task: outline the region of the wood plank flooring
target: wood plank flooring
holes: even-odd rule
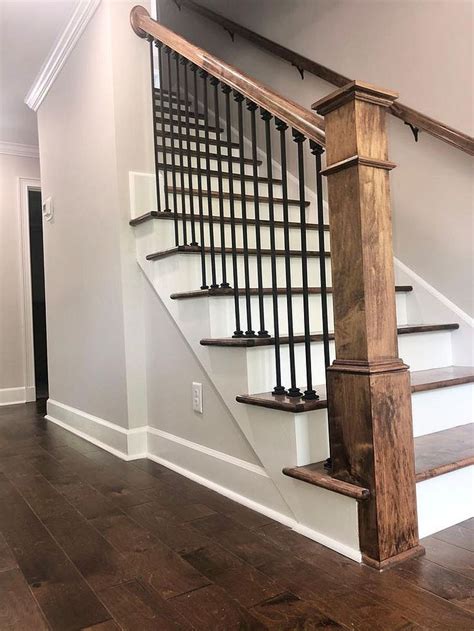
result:
[[[34,403],[0,408],[0,631],[24,631],[50,629],[59,631],[176,630],[223,631],[268,629],[287,630],[342,629],[393,631],[424,629],[470,631],[474,628],[474,519],[422,540],[428,554],[381,574],[350,560],[147,459],[126,463],[47,421]]]

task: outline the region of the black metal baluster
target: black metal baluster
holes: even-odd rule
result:
[[[278,284],[276,258],[276,247],[274,217],[273,175],[272,154],[272,147],[270,123],[272,116],[268,111],[261,109],[261,116],[265,125],[265,138],[267,167],[268,189],[269,222],[271,258],[272,296],[274,331],[275,364],[276,372],[276,384],[272,393],[275,395],[282,395],[286,392],[282,384],[281,373],[281,353],[279,323],[278,294]]]
[[[221,258],[222,272],[222,281],[220,287],[223,288],[229,288],[230,286],[227,280],[226,258],[227,254],[225,243],[225,231],[224,208],[223,185],[222,158],[220,135],[217,135],[216,156],[217,160],[218,182],[219,205],[220,223]],[[218,92],[219,80],[213,77],[211,80],[211,84],[214,88],[214,112],[215,126],[219,129],[220,121],[219,96]]]
[[[161,139],[161,150],[164,169],[164,196],[165,206],[164,211],[170,213],[168,180],[167,161],[166,149],[165,126],[164,120],[163,77],[162,51],[163,45],[161,41],[156,41],[155,45],[158,51],[158,65],[159,69],[160,91],[159,99],[160,101],[160,114],[161,130],[162,134]],[[158,150],[158,144],[156,141],[155,146],[155,153],[157,158]],[[156,133],[156,127],[155,128],[155,137],[157,141],[158,136]],[[154,119],[154,126],[156,126],[156,121]],[[155,93],[153,93],[153,97],[155,100]]]
[[[179,233],[178,222],[177,199],[176,172],[175,155],[175,144],[174,128],[171,113],[172,78],[171,67],[171,49],[166,46],[164,50],[167,56],[168,84],[168,101],[170,113],[169,112],[171,147],[171,165],[173,197],[174,230],[175,232],[175,243],[176,247],[179,247]],[[164,134],[164,125],[161,130]]]
[[[227,147],[228,173],[229,177],[228,183],[229,193],[229,202],[231,226],[231,240],[232,256],[233,278],[233,288],[235,316],[236,327],[233,336],[235,338],[243,336],[240,320],[240,304],[238,274],[238,263],[237,259],[235,213],[234,188],[233,162],[232,155],[232,132],[231,119],[230,96],[231,88],[223,83],[222,90],[225,95],[226,125],[227,133],[226,137]]]
[[[206,71],[201,70],[200,75],[203,80],[203,107],[204,111],[205,141],[206,175],[208,210],[208,220],[210,244],[211,272],[211,289],[217,289],[219,286],[217,282],[216,271],[215,253],[214,232],[213,213],[211,187],[211,176],[209,134],[209,119],[208,102],[207,79],[209,75]]]
[[[199,134],[200,134],[198,113],[199,115],[199,97],[197,75],[197,65],[191,64],[190,68],[193,74],[193,100],[196,141],[195,143],[197,158],[198,208],[199,210],[200,237],[201,268],[202,280],[201,289],[208,289],[206,267],[205,242],[203,199],[202,182],[201,178],[202,174],[201,163],[199,155],[200,151],[200,147]],[[188,146],[192,139],[187,138]]]
[[[288,125],[276,117],[275,121],[277,129],[280,134],[280,146],[282,181],[283,215],[284,227],[285,271],[286,289],[289,349],[290,378],[291,384],[287,394],[291,397],[300,397],[302,396],[296,382],[296,372],[295,353],[293,319],[292,294],[290,245],[289,222],[288,190],[287,175],[286,139],[285,135]]]
[[[256,119],[256,113],[257,105],[251,101],[247,99],[247,108],[250,112],[251,122],[252,165],[253,187],[253,193],[255,212],[255,230],[256,246],[257,280],[260,328],[258,332],[258,337],[271,337],[265,327],[263,284],[262,264],[261,243],[260,208],[259,203],[258,159],[257,150]]]
[[[302,399],[309,400],[320,399],[313,387],[311,353],[311,339],[308,286],[308,265],[307,242],[306,217],[305,183],[304,162],[304,143],[306,139],[304,135],[297,130],[293,129],[293,138],[297,146],[298,175],[299,183],[300,221],[301,243],[302,285],[303,316],[304,318],[304,343],[305,347],[306,381],[307,386]]]
[[[153,137],[154,141],[154,152],[155,174],[157,205],[157,211],[161,212],[162,208],[161,203],[160,184],[159,179],[158,146],[156,130],[156,126],[157,112],[155,96],[154,71],[155,64],[154,63],[153,46],[154,40],[153,36],[147,34],[147,40],[150,45],[150,61],[151,79],[152,101],[152,116],[154,131]]]
[[[244,270],[247,329],[244,336],[251,337],[255,337],[255,332],[252,328],[251,303],[250,284],[249,254],[248,249],[248,229],[246,199],[245,174],[244,147],[243,122],[243,111],[242,104],[244,97],[239,92],[234,92],[234,99],[237,103],[238,107],[238,132],[239,152],[241,195],[242,223]]]
[[[185,115],[185,125],[187,141],[186,140],[187,154],[188,178],[188,187],[190,192],[189,196],[190,212],[191,216],[190,220],[191,228],[191,246],[197,246],[195,226],[194,195],[192,195],[193,185],[191,146],[189,141],[190,131],[189,97],[188,72],[188,60],[182,56],[181,60],[184,70],[184,81]],[[199,113],[195,112],[196,119]]]
[[[320,264],[320,278],[321,300],[323,339],[325,367],[327,369],[330,364],[329,333],[327,298],[326,259],[323,202],[323,185],[321,171],[321,159],[325,149],[314,141],[310,141],[311,152],[315,156],[316,166],[316,183],[317,205],[317,212]]]
[[[176,102],[177,116],[178,140],[179,155],[180,175],[181,201],[182,224],[183,246],[187,246],[187,232],[186,209],[185,179],[184,162],[184,154],[182,136],[182,129],[181,120],[182,116],[181,107],[180,70],[180,55],[176,52],[174,53],[176,76],[177,104]],[[170,119],[173,116],[170,102]],[[185,99],[187,103],[187,94]]]

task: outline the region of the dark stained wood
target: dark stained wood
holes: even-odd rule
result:
[[[19,569],[11,569],[0,572],[0,628],[5,630],[38,631],[45,631],[49,628],[30,590],[22,573]]]
[[[179,628],[212,629],[286,629],[337,628],[377,631],[430,629],[472,631],[472,580],[465,574],[471,572],[469,558],[464,559],[467,531],[474,528],[473,519],[427,539],[427,557],[410,561],[381,574],[352,561],[323,546],[152,461],[124,462],[76,437],[68,443],[68,432],[38,417],[34,403],[0,409],[0,465],[10,477],[0,476],[0,564],[0,629],[43,629],[38,620],[28,627],[27,620],[32,602],[36,600],[50,628],[58,631],[75,630],[106,631]],[[124,579],[95,591],[84,580],[79,565],[99,587],[100,567],[105,560],[105,576],[112,558],[102,556],[96,541],[108,550],[111,542]],[[58,494],[57,502],[63,511],[66,499],[71,509],[55,517],[49,487],[35,477],[40,473]],[[29,600],[24,584],[3,577],[13,570],[23,575],[34,600]],[[6,611],[10,622],[14,611],[25,617],[13,628],[4,623]],[[127,519],[113,517],[125,514],[111,497],[123,498]],[[48,517],[55,538],[35,510]],[[36,507],[34,512],[23,496],[27,494]],[[28,489],[28,481],[38,490],[38,497]],[[97,503],[101,497],[106,508],[101,512]],[[145,543],[142,551],[133,542]],[[147,505],[141,504],[145,495],[149,497]],[[162,521],[171,525],[162,530]]]
[[[201,175],[202,171],[194,167],[190,169],[185,165],[182,169],[180,165],[173,166],[169,164],[160,163],[158,166],[160,170],[174,171],[179,172],[191,173],[197,175]],[[206,168],[205,172],[207,176],[208,172],[211,177],[219,177],[218,171]],[[258,176],[257,181],[264,184],[269,182],[269,178],[262,176]],[[232,172],[232,176],[234,180],[242,180],[242,174]],[[244,174],[243,179],[248,182],[253,182],[253,175]],[[227,170],[222,172],[221,177],[224,179],[229,179],[229,173]],[[273,184],[277,186],[282,184],[280,179],[273,178]]]
[[[307,137],[319,143],[324,145],[324,127],[322,119],[309,110],[283,97],[268,87],[207,52],[199,48],[152,19],[146,9],[140,6],[135,6],[132,10],[130,16],[132,27],[137,35],[145,37],[147,33],[157,39],[195,64],[254,102],[259,106],[267,110],[293,128],[297,129]]]
[[[153,253],[146,256],[146,260],[155,260],[176,254],[200,254],[201,251],[199,246],[179,246],[168,250]],[[260,249],[259,252],[262,256],[271,256],[272,252],[270,249]],[[297,257],[301,257],[301,252],[296,250],[289,250],[288,252],[290,256]],[[311,258],[315,258],[319,257],[319,252],[315,251],[308,251],[307,256]],[[286,254],[285,250],[275,250],[275,256],[280,257],[285,256]],[[252,248],[248,248],[247,253],[252,256],[257,254],[257,250]],[[244,253],[243,248],[236,248],[236,254],[240,255]],[[221,247],[215,247],[214,250],[215,254],[221,254]],[[204,248],[205,253],[210,253],[211,249],[208,247]],[[330,253],[324,253],[327,258],[331,256]],[[227,251],[229,255],[232,253],[230,247]]]
[[[172,118],[165,117],[163,121],[165,125],[169,125],[173,124],[174,127],[183,126],[176,119]],[[209,125],[208,130],[211,133],[215,134],[223,132],[223,129],[215,127],[216,126]],[[203,131],[205,131],[206,127],[205,124],[199,124],[197,125],[193,125],[193,127]],[[159,131],[161,129],[157,126],[161,124],[161,118],[156,124],[156,131]]]
[[[338,87],[342,87],[352,80],[343,75],[271,40],[191,0],[178,0],[180,5],[185,6],[222,26],[230,32],[237,34],[265,50],[289,62],[299,70],[308,72]],[[469,154],[474,156],[474,138],[399,102],[395,102],[389,107],[391,114],[412,125]]]
[[[474,367],[468,366],[447,366],[449,367],[438,368],[420,371],[411,372],[411,378],[412,392],[416,392],[455,386],[474,382]]]
[[[474,552],[474,532],[470,529],[466,528],[461,524],[459,524],[446,529],[435,534],[433,537],[465,549]]]
[[[443,368],[410,372],[412,393],[471,383],[474,379],[474,367],[465,367],[452,366]],[[284,395],[274,395],[270,392],[250,395],[246,394],[237,396],[236,400],[241,403],[296,413],[327,408],[326,391],[325,385],[320,385],[314,387],[319,396],[319,400],[307,401]]]
[[[200,343],[206,346],[239,347],[246,347],[269,346],[274,345],[274,338],[203,338]],[[455,330],[459,328],[458,323],[450,323],[448,324],[422,325],[401,325],[396,328],[398,335],[450,330]],[[311,341],[316,342],[322,341],[322,334],[317,333],[310,335]],[[304,342],[304,335],[295,335],[294,340],[296,344]],[[288,337],[281,336],[280,341],[281,344],[288,344]],[[328,339],[334,339],[334,334],[330,333]]]
[[[198,191],[194,189],[191,191],[187,188],[183,189],[176,187],[175,191],[179,194],[183,193],[188,196],[191,192],[194,196],[198,196]],[[299,200],[290,198],[288,201],[288,206],[300,206]],[[283,205],[283,198],[275,197],[273,201],[275,205]],[[219,198],[221,194],[217,191],[211,190],[210,194],[211,198]],[[243,196],[239,193],[234,193],[232,198],[236,201],[241,201]],[[268,203],[269,199],[265,196],[259,196],[258,200],[262,204]],[[222,192],[222,199],[229,199],[231,195],[227,192]],[[248,193],[245,197],[246,201],[254,201],[255,198]],[[207,190],[202,190],[202,196],[208,196]],[[306,201],[304,206],[309,207],[310,206],[310,202]]]
[[[181,140],[193,142],[197,142],[198,137],[202,143],[203,138],[192,134],[186,134],[175,132],[172,137],[170,132],[165,132],[156,129],[155,135],[159,137],[163,137],[169,139]],[[207,142],[210,145],[216,146],[219,145],[223,148],[227,148],[227,143],[218,139],[214,138],[209,138]],[[236,149],[240,148],[238,143],[232,143],[232,148]]]
[[[186,114],[186,110],[184,106],[178,108],[174,107],[170,108],[169,106],[163,108],[163,112],[169,115],[171,112],[171,115],[175,116],[180,119],[184,119]],[[195,119],[196,115],[194,111],[189,110],[188,114],[190,118]],[[198,112],[197,117],[199,119],[204,120],[205,118],[204,114]],[[160,102],[157,95],[155,98],[155,102],[158,106]],[[158,117],[160,115],[157,111],[154,115]]]
[[[232,288],[220,288],[218,289],[196,290],[192,291],[175,293],[171,294],[169,298],[174,299],[202,298],[209,297],[226,297],[233,296],[234,292]],[[409,292],[413,290],[413,286],[396,286],[395,291],[398,292]],[[318,295],[322,292],[320,287],[309,287],[307,291],[311,295]],[[292,294],[297,295],[301,295],[304,290],[300,287],[292,287]],[[273,295],[273,290],[269,287],[262,288],[263,295]],[[250,295],[258,295],[258,288],[252,288],[249,289]],[[277,295],[285,295],[285,290],[281,288],[277,288]],[[245,289],[239,289],[239,295],[245,296]],[[329,293],[332,293],[332,288],[330,287],[325,290]]]
[[[157,150],[160,153],[172,153],[175,155],[181,155],[194,157],[198,158],[207,159],[207,155],[205,151],[189,150],[186,148],[181,149],[174,147],[170,147],[166,146],[159,146]],[[209,152],[209,160],[218,160],[218,154],[214,152]],[[175,170],[179,171],[188,172],[189,170],[185,165],[182,169],[180,166],[175,166]],[[244,164],[253,165],[254,163],[251,158],[243,158]],[[232,162],[240,163],[240,156],[231,156]],[[255,162],[259,166],[263,163],[260,159]],[[227,171],[223,171],[223,175],[228,175]],[[167,165],[168,169],[172,168],[171,165]],[[159,164],[160,168],[163,168],[163,165]],[[224,161],[228,161],[227,156]],[[206,168],[206,175],[208,172]]]
[[[359,542],[364,562],[380,570],[419,553],[415,476],[409,369],[398,356],[398,348],[395,295],[389,174],[394,165],[388,159],[386,110],[398,95],[361,82],[353,82],[322,99],[316,105],[319,114],[325,115],[328,200],[331,211],[330,233],[336,358],[327,371],[329,437],[332,474],[335,478],[362,486],[371,492],[368,500],[359,504]],[[404,333],[435,329],[403,326]]]
[[[365,500],[369,498],[370,492],[367,488],[340,480],[333,477],[324,469],[324,462],[319,462],[302,466],[294,467],[288,467],[283,469],[283,474],[289,477],[306,482],[319,487],[359,500]]]
[[[175,213],[165,212],[150,211],[128,222],[131,226],[135,226],[152,219],[165,220],[173,220]],[[305,225],[308,230],[318,230],[319,228],[318,224],[309,223]],[[298,229],[300,226],[299,222],[288,222],[289,227]],[[278,228],[283,228],[284,224],[282,221],[274,221],[273,225]],[[266,227],[270,225],[269,220],[261,219],[259,224]],[[255,218],[247,218],[247,225],[255,225]],[[236,217],[234,223],[240,225],[242,222],[242,218]],[[220,217],[213,217],[213,221],[218,224],[221,223]],[[203,220],[208,223],[209,220],[209,216],[203,214]],[[224,217],[224,224],[230,224],[230,218]],[[184,217],[191,220],[192,216],[190,213],[185,213]],[[183,214],[183,213],[177,213],[178,220],[183,218]],[[324,229],[329,231],[329,226],[324,225]],[[199,291],[194,293],[199,294]]]
[[[418,482],[469,466],[474,465],[474,422],[465,425],[459,426],[431,434],[415,438],[416,468],[416,481]]]

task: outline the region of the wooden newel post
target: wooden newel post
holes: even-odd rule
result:
[[[359,504],[359,539],[364,562],[380,569],[423,551],[418,539],[410,380],[408,368],[398,356],[389,172],[395,165],[388,161],[386,111],[398,95],[361,82],[353,82],[317,102],[313,107],[326,118],[326,168],[323,172],[328,180],[336,358],[328,371],[328,404],[331,456],[334,476],[370,488],[370,498]]]

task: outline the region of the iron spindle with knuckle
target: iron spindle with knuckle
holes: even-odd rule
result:
[[[182,135],[182,117],[183,117],[180,98],[181,93],[180,76],[180,65],[179,54],[175,52],[172,57],[175,59],[176,83],[177,102],[176,109],[176,114],[178,130],[179,167],[180,175],[181,203],[182,227],[182,245],[187,246],[187,233],[186,210],[185,178],[184,155]],[[170,118],[172,118],[173,109],[170,101]],[[173,124],[172,119],[170,124]]]
[[[181,65],[183,66],[184,78],[184,96],[185,118],[185,129],[187,140],[186,139],[188,178],[188,185],[189,191],[193,191],[193,181],[192,154],[191,145],[189,140],[190,132],[190,121],[189,104],[188,65],[188,61],[185,57],[181,57]],[[191,246],[197,246],[195,226],[194,197],[190,192],[189,198],[191,233]],[[197,112],[195,114],[196,118],[198,117]]]
[[[233,337],[238,338],[243,336],[240,319],[240,297],[239,292],[238,269],[235,212],[234,187],[233,159],[232,150],[232,130],[231,119],[230,96],[231,88],[222,83],[222,90],[225,96],[225,108],[226,114],[225,118],[227,131],[226,138],[227,147],[228,173],[229,209],[230,214],[231,230],[232,263],[233,275],[233,287],[235,320],[235,329]]]
[[[158,65],[160,84],[159,96],[160,112],[161,135],[155,134],[155,155],[156,157],[155,164],[158,165],[158,137],[162,138],[161,139],[162,159],[164,167],[164,189],[165,211],[170,213],[168,177],[167,164],[166,140],[165,133],[164,110],[164,89],[162,84],[163,80],[163,65],[162,54],[163,44],[159,41],[155,40],[155,45],[157,49],[158,57]],[[158,166],[156,166],[157,170],[157,185],[159,189],[159,183]],[[154,103],[155,101],[155,89],[152,96]],[[154,124],[156,125],[157,122],[154,116]],[[153,76],[154,74],[154,67],[153,69]]]
[[[316,132],[304,133],[294,124],[289,124],[280,111],[264,107],[247,92],[236,89],[232,81],[213,74],[207,68],[184,55],[153,36],[147,36],[150,45],[153,77],[153,43],[156,47],[160,84],[159,92],[153,87],[153,117],[155,133],[156,182],[158,212],[173,212],[175,245],[178,250],[199,252],[202,278],[201,289],[232,296],[235,319],[234,338],[270,338],[274,349],[275,379],[272,394],[312,400],[319,398],[313,383],[314,369],[313,337],[311,323],[314,316],[310,295],[320,293],[324,368],[330,364],[325,234],[322,177],[323,146],[313,138],[320,138]],[[305,153],[311,153],[315,161],[315,205],[308,202]],[[301,294],[303,331],[295,332],[296,294]],[[318,268],[312,262],[317,255],[319,259],[320,288],[313,290],[309,282]],[[266,294],[271,296],[272,326],[267,330],[265,319]],[[286,345],[288,349],[289,383],[284,383],[282,362]],[[318,252],[310,251],[308,238],[317,229]],[[286,311],[287,331],[282,335],[280,308],[283,304]],[[265,178],[259,175],[259,151],[265,156]],[[299,208],[298,221],[290,221],[290,204]],[[289,182],[296,181],[297,199],[290,199]],[[295,285],[292,278],[298,268],[301,273],[301,288]],[[274,159],[280,163],[281,179],[274,178]],[[245,304],[245,331],[241,324],[241,296]],[[301,362],[296,352],[296,342],[305,345]],[[220,210],[214,214],[213,197],[217,198]],[[305,373],[304,393],[297,383]],[[252,326],[254,316],[259,320],[258,333]],[[266,196],[261,198],[260,183],[265,183]],[[296,158],[295,169],[290,151],[294,146]],[[250,156],[244,156],[244,147],[248,141]],[[159,170],[165,173],[161,192]],[[275,186],[281,187],[281,194],[275,196]],[[236,201],[240,202],[240,217],[237,213]],[[264,265],[264,257],[269,257],[270,265]],[[246,164],[251,164],[251,172],[246,173]],[[262,216],[264,207],[268,207],[268,215]],[[288,139],[288,130],[292,130],[292,141]],[[213,90],[209,99],[208,82]],[[220,266],[216,261],[216,254],[220,254]],[[281,206],[282,216],[275,216]],[[250,248],[250,234],[255,236]],[[236,190],[237,179],[241,186]]]
[[[154,76],[155,65],[154,61],[153,44],[154,40],[153,36],[150,35],[146,37],[150,45],[150,65],[151,75],[152,97],[152,120],[155,122],[157,118],[157,111],[155,95]],[[154,153],[155,175],[157,206],[157,211],[161,212],[162,208],[161,201],[161,195],[159,179],[158,160],[158,139],[156,134],[154,134]]]

